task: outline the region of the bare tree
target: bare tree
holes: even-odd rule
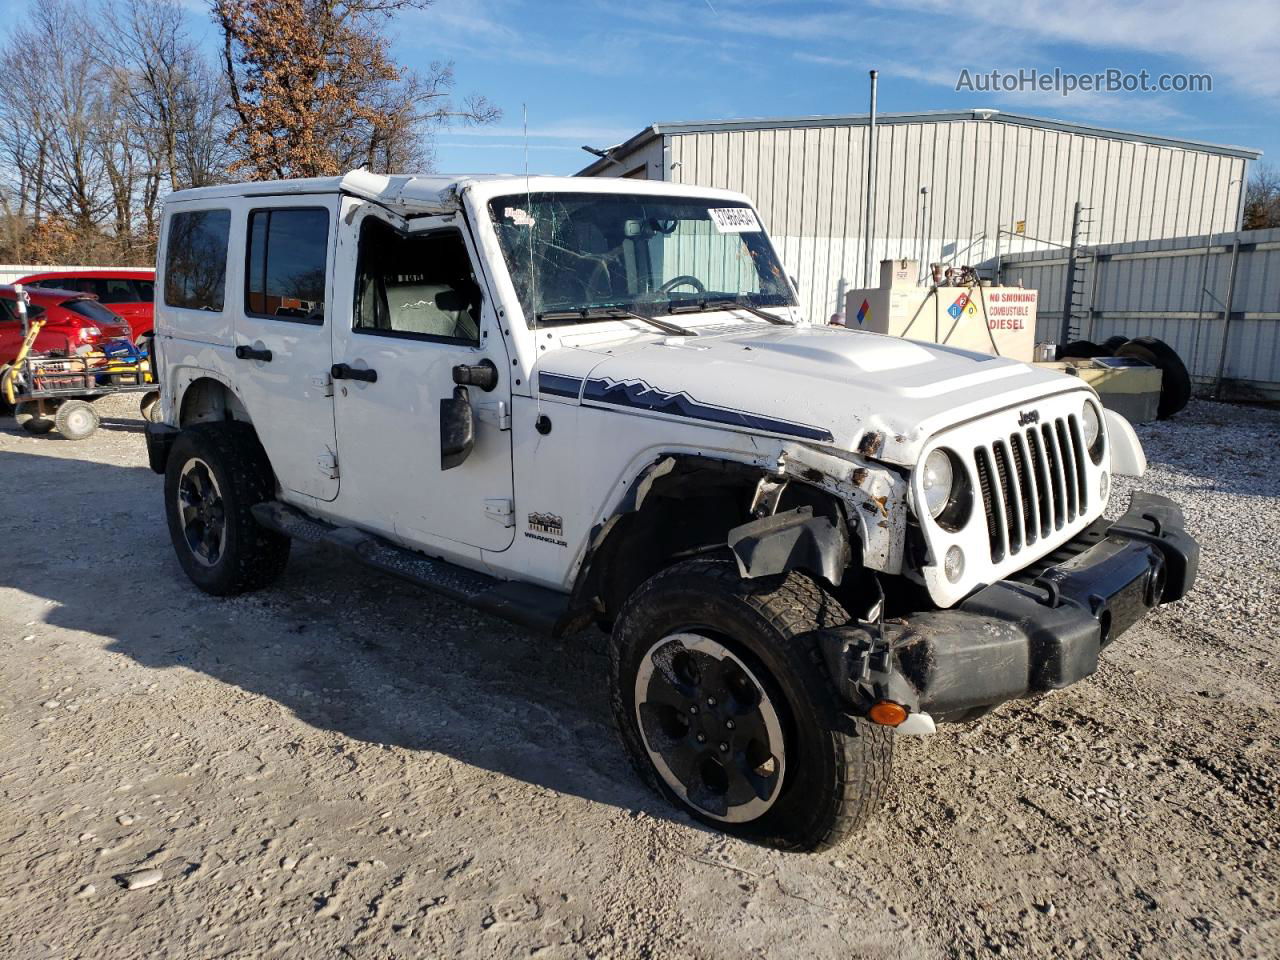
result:
[[[389,17],[405,9],[425,9],[432,0],[212,0],[213,17],[223,31],[222,64],[235,121],[231,136],[244,155],[235,167],[257,178],[324,175],[361,165],[388,172],[427,162],[432,128],[448,122],[484,123],[496,119],[501,113],[482,97],[471,97],[459,104],[452,99],[453,66],[436,62],[424,76],[397,66],[390,59],[385,29]]]
[[[454,102],[452,64],[436,62],[420,74],[393,63],[384,31],[397,11],[426,8],[432,0],[210,0],[215,19],[223,28],[221,59],[208,58],[185,30],[183,0],[33,0],[0,47],[0,261],[149,263],[153,258],[162,200],[169,191],[221,182],[238,170],[258,178],[331,173],[360,166],[386,171],[426,167],[431,158],[431,131],[444,122],[490,122],[499,112],[480,96]]]
[[[83,27],[82,12],[65,0],[48,0],[30,9],[30,15],[12,32],[3,58],[26,73],[19,102],[6,104],[6,119],[30,131],[44,146],[40,180],[49,205],[57,207],[81,231],[94,230],[107,207],[102,192],[104,173],[96,144],[94,121],[102,99],[97,81],[92,34]]]
[[[1246,191],[1243,222],[1244,229],[1264,229],[1280,227],[1280,172],[1274,165],[1266,163],[1258,163],[1255,167]]]

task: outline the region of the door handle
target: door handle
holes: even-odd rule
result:
[[[240,345],[235,347],[235,355],[238,359],[247,360],[256,360],[264,362],[271,362],[272,358],[272,352],[268,349],[258,349],[245,345]]]
[[[378,379],[376,370],[370,369],[356,369],[345,363],[341,363],[332,365],[330,373],[333,380],[346,379],[356,380],[373,383]]]

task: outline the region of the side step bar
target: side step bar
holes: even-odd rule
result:
[[[397,546],[375,535],[349,527],[339,527],[314,519],[283,503],[273,501],[254,505],[252,512],[257,522],[264,527],[291,538],[320,545],[365,565],[429,589],[448,598],[471,606],[537,632],[553,635],[563,632],[569,600],[568,596],[536,585],[502,580]]]

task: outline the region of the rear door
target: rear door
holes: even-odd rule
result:
[[[243,256],[240,281],[229,294],[234,316],[237,386],[280,482],[287,490],[327,502],[337,498],[339,487],[332,390],[329,372],[332,361],[329,311],[333,297],[337,194],[281,197],[249,197],[237,202],[235,220]]]

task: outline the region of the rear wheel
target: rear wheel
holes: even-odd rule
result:
[[[891,772],[892,732],[844,713],[812,631],[848,621],[847,613],[812,578],[799,572],[755,580],[742,580],[733,561],[700,559],[680,563],[654,576],[637,589],[618,616],[611,639],[612,704],[622,739],[639,773],[656,789],[701,820],[727,832],[787,849],[815,849],[837,844],[861,827],[880,804]]]
[[[99,415],[92,405],[84,400],[73,399],[65,402],[58,408],[55,417],[55,423],[59,432],[68,440],[85,440],[95,432],[100,424]]]
[[[55,401],[26,401],[17,403],[14,409],[14,416],[16,421],[23,429],[32,434],[39,435],[49,434],[55,427],[55,416],[58,405]]]
[[[253,429],[245,423],[201,423],[185,429],[174,442],[166,467],[165,488],[166,513],[172,542],[183,570],[199,588],[213,595],[231,595],[258,589],[274,581],[285,568],[290,550],[290,539],[258,525],[251,512],[253,505],[274,498],[274,483],[270,466]]]

